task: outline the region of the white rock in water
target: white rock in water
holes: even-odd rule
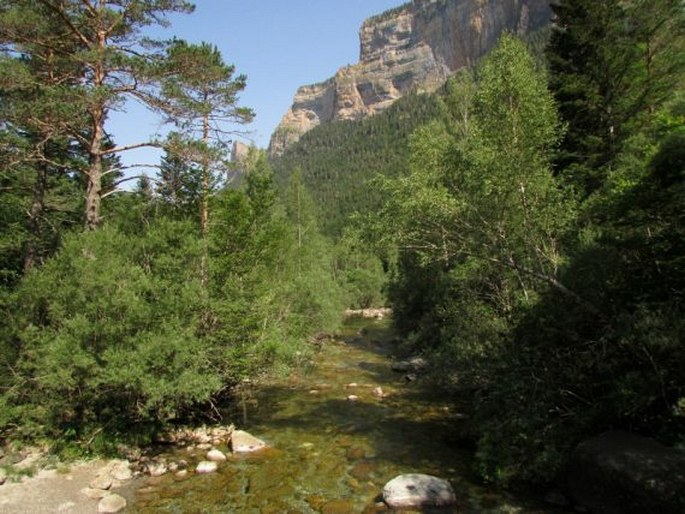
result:
[[[126,508],[127,504],[126,499],[121,496],[117,494],[108,494],[99,501],[97,513],[115,513],[120,511]]]
[[[390,508],[413,508],[436,507],[446,507],[452,505],[456,502],[456,497],[451,484],[447,481],[433,476],[422,474],[404,474],[396,477],[387,483],[383,489],[383,499]]]
[[[266,447],[267,446],[265,442],[253,436],[245,431],[239,430],[235,430],[231,437],[231,448],[234,453],[245,453],[257,451]]]
[[[218,468],[218,463],[211,461],[201,461],[196,468],[196,473],[203,474],[215,472]]]
[[[209,461],[222,462],[226,461],[227,459],[226,455],[221,451],[217,449],[213,449],[208,452],[206,457]]]

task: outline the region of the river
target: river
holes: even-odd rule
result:
[[[261,514],[304,513],[342,514],[385,512],[377,501],[383,485],[398,474],[412,472],[432,474],[450,480],[459,499],[456,508],[444,512],[464,513],[539,514],[568,512],[544,504],[535,498],[518,497],[481,484],[472,472],[472,449],[453,438],[465,416],[445,397],[419,380],[411,381],[391,370],[392,338],[386,322],[355,319],[347,322],[341,337],[325,344],[315,357],[315,365],[295,370],[286,377],[252,391],[242,407],[229,414],[237,426],[266,441],[271,448],[256,455],[232,456],[214,474],[194,475],[180,480],[172,474],[144,480],[127,512],[146,513],[236,513]],[[178,450],[169,454],[169,460],[197,460],[201,456]]]

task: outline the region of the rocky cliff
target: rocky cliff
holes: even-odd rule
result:
[[[336,120],[360,119],[384,109],[406,93],[417,91],[433,91],[442,84],[451,73],[466,65],[474,63],[494,45],[502,31],[524,34],[535,30],[550,22],[549,0],[412,0],[411,2],[364,21],[360,31],[360,63],[340,69],[334,77],[318,84],[303,86],[298,89],[292,105],[271,137],[269,150],[271,155],[279,155],[305,133],[320,124]]]

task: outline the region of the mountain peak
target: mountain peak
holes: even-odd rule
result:
[[[292,105],[271,137],[269,151],[271,155],[279,155],[305,133],[320,124],[338,120],[353,120],[372,115],[388,107],[398,99],[410,92],[430,92],[441,86],[450,74],[465,66],[473,64],[492,48],[503,31],[527,34],[547,24],[551,14],[547,0],[415,0],[367,19],[359,30],[360,56],[357,64],[341,68],[333,77],[321,83],[299,87]]]

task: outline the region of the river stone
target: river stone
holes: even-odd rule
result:
[[[101,499],[98,505],[97,513],[115,513],[120,511],[127,507],[127,503],[125,498],[117,494],[111,494],[107,495]]]
[[[87,497],[91,499],[100,499],[112,493],[108,492],[110,491],[87,487],[82,489],[81,488],[81,493]]]
[[[155,462],[147,464],[147,471],[151,477],[160,477],[165,474],[168,470],[167,465],[163,462]]]
[[[424,371],[428,366],[427,361],[423,358],[419,356],[415,356],[406,360],[394,362],[391,367],[392,370],[398,372],[417,372]]]
[[[206,457],[208,461],[221,462],[225,462],[227,459],[226,455],[221,451],[217,449],[213,449],[208,452]]]
[[[103,474],[98,476],[97,476],[91,481],[89,485],[91,489],[107,490],[111,488],[113,480],[109,474]]]
[[[257,451],[266,447],[267,446],[265,442],[253,436],[245,431],[239,430],[235,430],[232,435],[231,440],[231,448],[234,453],[247,453]]]
[[[121,460],[117,461],[113,461],[111,465],[111,476],[116,480],[122,481],[126,481],[131,479],[133,475],[130,467],[130,463],[126,460]]]
[[[383,489],[383,499],[390,508],[413,508],[436,507],[445,507],[453,505],[457,500],[451,484],[447,481],[433,476],[422,474],[404,474],[396,477],[387,483]]]
[[[215,472],[218,468],[218,463],[211,461],[201,461],[196,468],[196,473],[201,474],[210,473]]]

